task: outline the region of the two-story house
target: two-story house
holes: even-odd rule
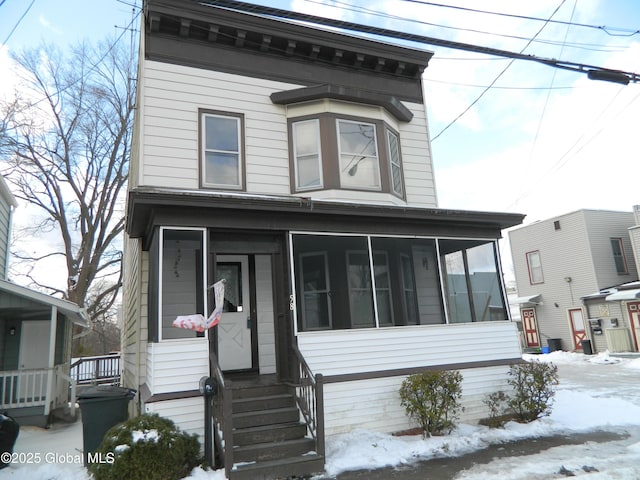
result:
[[[515,325],[508,319],[497,241],[503,229],[522,223],[523,215],[438,209],[421,75],[433,53],[264,15],[251,6],[251,12],[182,0],[147,0],[145,4],[138,77],[138,95],[126,222],[125,324],[123,331],[124,384],[139,391],[135,409],[167,416],[188,431],[203,433],[203,399],[198,388],[201,377],[215,377],[214,436],[220,457],[233,477],[256,478],[255,469],[283,463],[278,448],[300,442],[297,460],[289,458],[281,474],[307,473],[322,466],[324,436],[361,427],[390,433],[412,427],[400,404],[398,389],[406,375],[426,369],[457,369],[463,373],[463,399],[467,421],[486,417],[485,394],[505,388],[507,369],[522,356]],[[177,314],[208,313],[214,308],[210,284],[225,278],[225,303],[221,324],[204,334],[172,327]],[[302,440],[293,433],[270,435],[274,423],[297,423],[302,418]],[[260,385],[261,407],[247,400]],[[305,458],[317,462],[311,467],[298,465]],[[293,408],[284,398],[293,389]]]
[[[549,346],[552,350],[583,351],[583,341],[589,341],[591,349],[606,349],[606,335],[619,335],[609,328],[622,328],[624,325],[603,325],[593,310],[589,311],[583,299],[601,291],[637,280],[638,274],[632,251],[629,229],[634,226],[634,213],[628,212],[593,210],[581,210],[516,228],[508,232],[521,311],[523,338],[527,347],[535,348]],[[604,298],[606,293],[595,295]]]

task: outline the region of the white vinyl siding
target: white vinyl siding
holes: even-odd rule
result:
[[[208,342],[200,338],[192,339],[177,340],[169,342],[149,343],[147,353],[149,371],[146,382],[151,394],[168,393],[197,390],[199,386],[199,381],[201,377],[209,375],[209,359]]]
[[[298,333],[298,344],[313,373],[321,373],[325,376],[361,373],[427,366],[448,365],[459,363],[518,359],[521,355],[516,325],[509,322],[482,323],[429,326],[415,326],[359,330]],[[400,404],[398,389],[404,377],[395,376],[348,382],[327,383],[324,388],[325,410],[325,428],[328,435],[344,432],[356,428],[362,428],[390,432],[406,429],[412,426]],[[489,415],[482,401],[486,395],[494,391],[509,388],[506,384],[506,371],[509,366],[497,366],[461,370],[464,378],[463,389],[464,421],[475,421]]]
[[[271,260],[269,256],[265,255],[257,255],[255,258],[256,290],[258,334],[258,345],[260,374],[269,374],[276,373],[275,338],[274,330],[275,326],[274,320],[275,316],[273,302],[273,288],[272,283]]]
[[[145,404],[145,413],[151,414],[155,413],[162,417],[171,419],[181,430],[189,434],[197,434],[202,445],[204,438],[204,403],[202,397],[190,397],[190,398],[171,400]]]
[[[139,177],[131,182],[135,185],[197,190],[200,186],[198,144],[198,113],[200,109],[240,113],[244,115],[245,127],[246,191],[250,193],[280,195],[291,195],[287,130],[285,107],[274,105],[268,96],[274,92],[298,88],[302,86],[158,62],[143,60],[141,74],[140,108],[144,115],[140,125],[144,143],[139,146],[140,158],[133,160],[132,170]],[[437,203],[425,110],[422,104],[404,103],[414,115],[413,121],[394,126],[399,135],[405,181],[407,205],[420,207],[436,207]],[[402,201],[393,195],[374,192],[333,190],[329,191],[317,190],[310,193],[313,198],[372,203],[397,204]],[[374,111],[383,112],[371,117],[386,120],[390,117],[382,109],[346,104],[341,114],[357,116]]]
[[[123,284],[123,324],[121,329],[122,361],[122,385],[131,388],[138,390],[140,385],[145,382],[146,371],[147,317],[148,267],[148,252],[142,251],[141,241],[137,239],[127,238],[124,243],[124,270],[125,274]]]

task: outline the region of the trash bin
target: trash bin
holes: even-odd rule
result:
[[[587,355],[591,355],[593,354],[591,342],[590,340],[582,340],[581,343],[582,349],[584,354]]]
[[[5,412],[4,414],[0,414],[0,454],[13,453],[13,449],[20,430],[19,424]],[[10,465],[10,461],[1,460],[6,455],[0,455],[0,470]]]
[[[87,454],[96,450],[102,441],[107,431],[112,427],[128,419],[128,403],[135,396],[136,390],[122,387],[103,385],[87,387],[78,393],[78,402],[80,407],[83,427],[83,442],[84,462],[87,463]]]
[[[549,347],[550,352],[562,350],[561,339],[555,338],[550,338],[546,341]]]

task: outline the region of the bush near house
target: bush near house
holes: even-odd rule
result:
[[[101,453],[103,459],[113,459],[113,462],[95,463],[89,464],[88,468],[95,480],[177,480],[188,476],[192,469],[200,464],[200,445],[196,435],[191,435],[180,431],[172,421],[155,415],[141,415],[113,427],[106,433],[103,441],[95,453]]]
[[[462,408],[460,404],[462,374],[457,371],[426,371],[408,377],[403,381],[399,392],[401,400],[401,405],[405,408],[407,415],[417,421],[423,432],[423,437],[429,437],[435,434],[449,433],[455,426],[455,421],[459,418],[459,414]]]
[[[507,420],[515,420],[522,423],[529,423],[539,418],[550,414],[555,393],[555,388],[559,382],[557,368],[554,364],[536,361],[511,365],[508,374],[508,384],[514,389],[511,394],[500,391],[488,395],[484,402],[489,408],[490,417],[480,423],[493,427],[502,426]]]

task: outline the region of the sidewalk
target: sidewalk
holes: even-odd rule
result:
[[[327,480],[331,479],[342,480],[426,480],[449,480],[456,477],[459,473],[476,465],[484,465],[496,459],[510,457],[517,457],[536,454],[552,448],[567,445],[580,445],[588,442],[599,443],[608,442],[625,439],[626,435],[602,431],[584,434],[562,435],[548,437],[534,438],[501,444],[493,445],[485,449],[461,456],[433,459],[399,467],[392,467],[373,470],[363,470],[347,472],[340,474],[335,477],[315,477],[314,480]],[[564,466],[558,465],[558,472]],[[588,466],[589,459],[584,459]]]

